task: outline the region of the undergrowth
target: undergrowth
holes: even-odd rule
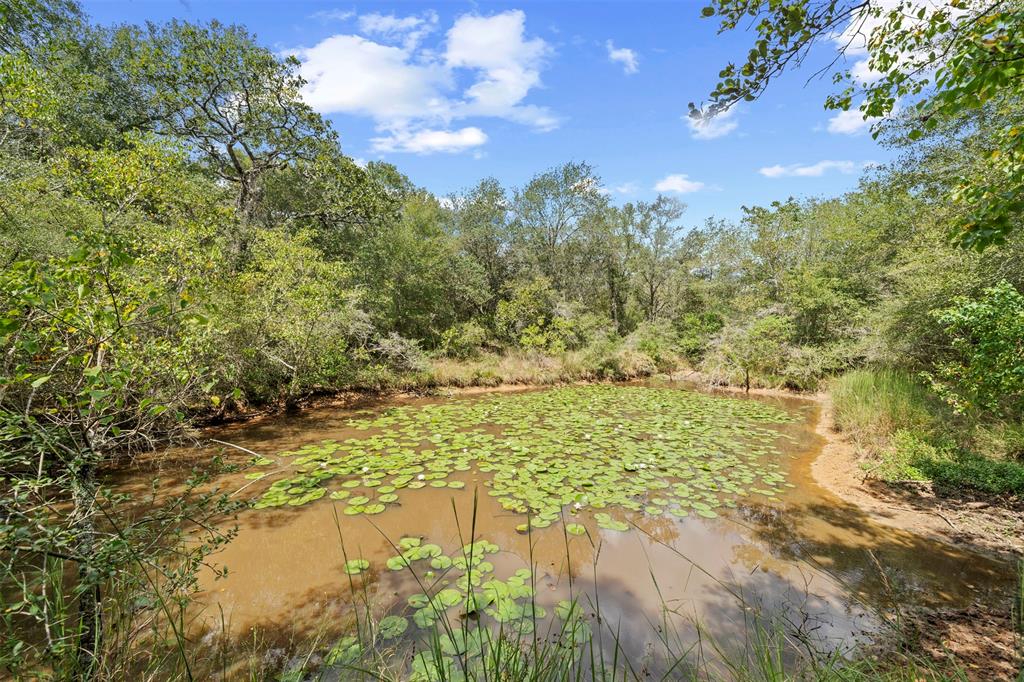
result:
[[[958,414],[933,394],[926,385],[909,374],[895,370],[875,370],[863,369],[850,372],[834,380],[831,387],[834,422],[837,428],[847,434],[866,460],[865,467],[869,475],[890,482],[915,481],[931,481],[941,490],[967,490],[997,496],[1024,496],[1024,463],[1019,456],[1020,425],[1001,421],[989,421]]]

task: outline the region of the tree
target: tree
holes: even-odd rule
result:
[[[435,197],[422,189],[405,194],[398,219],[382,220],[374,232],[363,239],[354,260],[354,276],[364,290],[363,299],[381,331],[396,332],[405,337],[423,340],[430,348],[439,343],[443,332],[453,325],[481,312],[488,297],[485,275],[478,263],[460,250],[458,240],[446,231],[446,212]]]
[[[587,243],[585,253],[590,260],[589,267],[577,268],[577,290],[586,291],[585,297],[591,309],[599,310],[610,318],[615,329],[621,336],[629,333],[634,321],[628,309],[630,301],[630,278],[636,244],[633,226],[637,209],[631,203],[619,208],[609,205],[603,210],[595,212],[586,222]],[[592,270],[589,278],[586,270]],[[598,294],[603,290],[604,296]]]
[[[632,212],[633,218],[632,230],[635,244],[631,263],[638,284],[637,293],[641,308],[647,321],[653,321],[664,313],[667,302],[666,290],[677,271],[680,227],[678,221],[686,210],[685,204],[675,199],[659,195],[653,203],[639,202]]]
[[[749,393],[752,373],[779,374],[785,365],[788,348],[788,342],[792,331],[790,321],[780,315],[768,314],[751,321],[746,324],[729,327],[722,331],[719,341],[720,351],[728,363],[743,372],[745,390]]]
[[[1024,86],[1018,74],[1024,62],[1024,15],[1017,0],[954,0],[945,4],[920,0],[713,0],[702,12],[705,17],[719,16],[721,33],[751,23],[758,35],[743,64],[726,64],[704,113],[691,103],[691,116],[715,115],[741,101],[757,99],[778,75],[803,63],[815,45],[828,41],[838,44],[838,57],[818,73],[826,72],[840,59],[850,55],[857,59],[855,66],[834,72],[834,82],[843,86],[826,100],[826,107],[845,111],[857,108],[867,120],[891,116],[910,99],[906,136],[912,142],[952,121],[958,121],[980,109],[1008,105],[1019,109]],[[966,209],[957,224],[955,238],[962,245],[981,249],[1004,242],[1024,209],[1024,140],[1018,120],[995,130],[986,154],[991,174],[950,178],[950,197]]]
[[[314,161],[324,149],[336,146],[336,135],[324,120],[303,101],[300,92],[304,82],[298,72],[299,62],[293,56],[282,60],[269,50],[257,45],[253,37],[241,27],[223,25],[215,21],[206,26],[174,21],[162,26],[150,24],[147,39],[140,46],[131,67],[148,96],[156,131],[182,140],[195,148],[213,175],[238,187],[236,206],[244,218],[252,217],[262,198],[262,182],[269,172],[283,169],[297,160]]]
[[[537,175],[521,190],[516,192],[513,202],[514,228],[516,236],[530,261],[535,264],[540,274],[546,276],[558,290],[566,284],[568,274],[564,266],[571,249],[577,245],[587,219],[607,204],[600,192],[600,181],[589,164],[571,162]]]
[[[281,168],[271,170],[263,178],[260,189],[262,198],[253,215],[253,220],[266,230],[286,230],[294,233],[307,232],[313,235],[318,248],[329,258],[344,261],[352,259],[361,239],[367,238],[382,221],[397,219],[401,202],[390,194],[370,174],[335,148],[326,145],[311,159],[298,159]]]
[[[43,622],[50,637],[43,658],[66,675],[86,680],[96,674],[103,654],[104,587],[117,577],[125,584],[128,566],[151,560],[173,588],[187,587],[207,550],[206,542],[192,547],[173,568],[167,560],[172,547],[153,548],[155,538],[185,524],[189,512],[180,510],[167,517],[152,514],[132,525],[116,521],[118,497],[100,487],[98,469],[115,458],[127,456],[181,431],[184,409],[203,395],[203,369],[190,361],[188,326],[203,323],[203,317],[189,310],[187,294],[166,303],[164,283],[146,279],[134,268],[130,244],[110,233],[88,231],[72,236],[75,247],[69,255],[43,263],[30,259],[17,260],[0,275],[4,315],[0,322],[0,342],[6,350],[0,368],[0,469],[4,474],[0,526],[5,584],[14,576],[23,590],[5,610],[4,647],[21,659],[31,650],[10,619],[29,615]],[[69,592],[57,585],[55,594],[39,591],[50,578],[55,563],[75,566]],[[77,620],[73,625],[63,620],[60,602],[77,604]],[[163,555],[163,570],[153,559]]]
[[[68,0],[5,0],[0,6],[0,53],[26,52],[46,41],[52,32],[80,19],[80,10],[75,2]]]
[[[514,278],[519,268],[515,254],[511,248],[512,234],[509,222],[509,202],[504,188],[493,178],[487,178],[468,191],[452,198],[452,231],[462,250],[478,263],[485,274],[489,296],[484,306],[488,313],[493,315],[507,282]]]

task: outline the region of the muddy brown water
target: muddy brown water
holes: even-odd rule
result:
[[[401,613],[407,596],[421,591],[410,574],[386,570],[384,562],[396,553],[392,543],[407,535],[422,536],[451,554],[468,541],[473,523],[476,537],[498,544],[501,552],[490,558],[499,578],[533,564],[539,605],[549,608],[572,594],[592,620],[595,632],[617,638],[629,657],[638,660],[656,658],[664,649],[683,650],[697,640],[696,622],[717,642],[740,647],[750,639],[751,614],[767,615],[819,648],[841,648],[877,635],[883,627],[878,614],[897,603],[960,606],[1002,598],[1013,577],[1013,566],[876,523],[815,484],[809,468],[824,442],[815,432],[819,404],[791,397],[734,397],[767,401],[800,418],[779,427],[783,466],[793,487],[770,503],[744,500],[715,519],[645,516],[641,511],[616,514],[637,527],[628,532],[601,530],[587,512],[573,520],[586,526],[588,534],[567,540],[560,523],[525,535],[515,529],[526,517],[504,510],[482,487],[487,475],[472,471],[461,474],[465,490],[425,488],[405,493],[401,504],[373,517],[341,515],[344,503],[324,498],[303,506],[245,510],[237,517],[239,535],[214,558],[229,574],[217,580],[211,570],[202,574],[198,626],[244,640],[262,631],[275,641],[300,639],[351,609],[353,583],[360,600],[368,598],[375,613]],[[348,419],[400,405],[420,405],[452,399],[473,400],[475,395],[452,398],[408,399],[373,402],[351,409],[325,408],[204,433],[266,456],[325,440],[365,436],[347,426]],[[248,481],[241,473],[224,476],[217,485],[246,498],[256,497],[269,483]],[[371,569],[351,582],[342,571],[346,556],[370,559]],[[201,450],[176,451],[170,461],[196,461],[223,448],[212,444]],[[128,486],[149,487],[154,471],[133,472]],[[239,461],[249,459],[241,450],[227,449],[224,454]],[[159,475],[173,481],[173,467]]]

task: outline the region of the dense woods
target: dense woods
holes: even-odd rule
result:
[[[861,379],[884,370],[908,387],[920,419],[887,425],[869,441],[885,477],[934,479],[999,495],[1024,494],[1024,232],[1020,231],[1020,74],[989,87],[978,105],[956,108],[948,102],[922,127],[920,111],[867,108],[866,115],[895,115],[877,133],[902,154],[896,164],[868,169],[856,190],[839,197],[789,198],[744,209],[742,220],[691,224],[684,204],[670,197],[615,206],[603,188],[599,170],[579,159],[542,169],[522,187],[506,187],[491,177],[450,197],[434,196],[384,161],[360,165],[346,155],[335,129],[304,102],[297,61],[277,56],[242,27],[215,23],[104,27],[92,24],[73,3],[17,0],[0,5],[0,453],[3,609],[0,662],[16,675],[44,667],[64,676],[127,675],[115,658],[128,643],[100,638],[117,621],[136,617],[124,595],[187,595],[199,563],[228,536],[212,533],[180,561],[169,560],[185,524],[232,510],[232,501],[200,491],[202,476],[174,505],[127,517],[127,502],[105,487],[103,473],[116,461],[187,436],[190,424],[267,407],[297,405],[308,396],[346,390],[427,390],[438,386],[638,378],[666,372],[722,383],[815,391],[852,369]],[[1019,72],[1019,16],[999,18],[1013,43]],[[174,610],[155,597],[139,608]],[[727,81],[717,101],[736,98]]]

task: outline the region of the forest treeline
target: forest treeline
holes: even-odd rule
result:
[[[598,169],[578,160],[543,170],[519,188],[489,178],[452,196],[439,197],[416,185],[392,164],[374,160],[362,166],[346,155],[337,131],[303,101],[298,62],[274,54],[241,26],[179,23],[108,27],[91,24],[72,3],[18,0],[0,5],[0,340],[0,441],[3,445],[5,567],[9,578],[38,557],[77,565],[76,613],[48,643],[16,636],[27,619],[52,622],[37,586],[53,582],[52,567],[32,575],[19,607],[0,614],[8,628],[0,654],[7,661],[44,660],[90,670],[98,664],[102,585],[134,557],[124,535],[96,522],[105,496],[96,471],[116,456],[149,449],[184,431],[191,417],[297,401],[310,393],[358,388],[382,389],[515,380],[509,362],[542,367],[548,379],[620,379],[693,369],[716,381],[815,390],[828,378],[858,368],[898,370],[928,391],[938,410],[986,427],[988,455],[1007,461],[1024,454],[1024,431],[1019,422],[1024,396],[1024,244],[1019,229],[984,250],[966,250],[954,240],[964,210],[946,199],[956,178],[989,173],[984,154],[999,123],[1015,124],[1024,111],[1009,94],[910,141],[904,121],[893,122],[883,136],[902,151],[899,163],[868,170],[856,190],[835,198],[788,199],[744,210],[741,220],[690,224],[684,203],[670,197],[615,206],[603,188]],[[930,433],[921,446],[945,452],[979,444]],[[190,512],[183,506],[158,518],[166,532],[175,532]],[[74,509],[54,516],[47,503],[56,488],[66,492]]]

